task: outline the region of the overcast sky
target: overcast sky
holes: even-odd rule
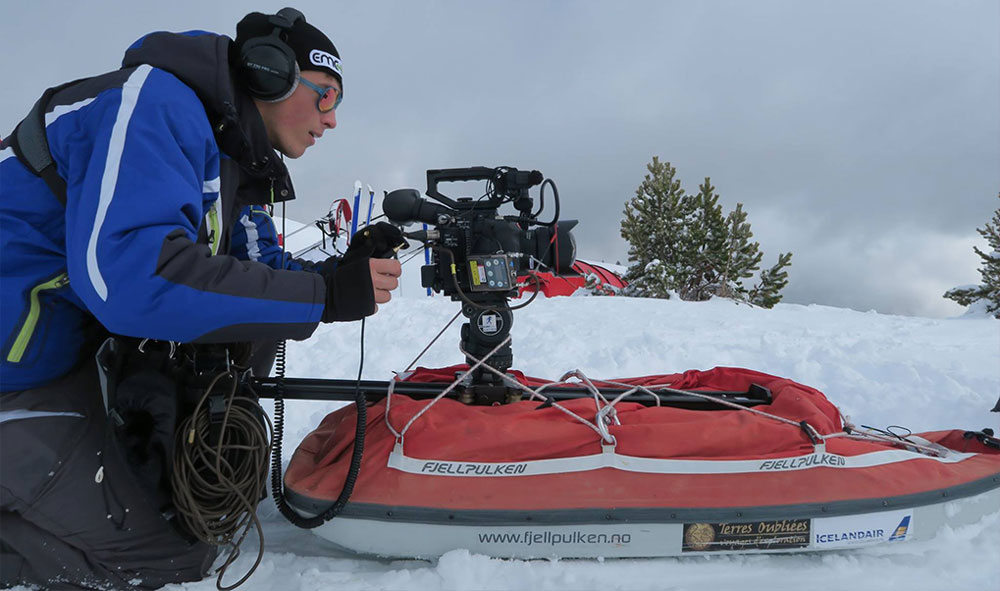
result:
[[[1000,1],[620,1],[369,2],[297,2],[308,20],[328,33],[341,53],[345,69],[345,99],[338,111],[339,126],[290,166],[299,195],[288,216],[305,221],[324,214],[333,198],[350,196],[357,178],[381,191],[407,186],[425,190],[425,169],[504,165],[540,170],[559,185],[563,218],[582,221],[575,232],[580,257],[626,263],[627,246],[618,233],[623,207],[641,181],[652,155],[674,164],[687,192],[709,175],[727,212],[742,202],[769,267],[784,250],[795,253],[784,302],[815,303],[911,315],[950,316],[963,310],[940,295],[954,285],[980,282],[973,245],[986,245],[976,234],[1000,203]],[[0,33],[5,49],[0,54],[0,135],[6,135],[47,86],[116,68],[127,45],[151,30],[205,29],[233,36],[236,22],[249,10],[274,12],[285,4],[174,0],[167,2],[37,2],[4,2]]]

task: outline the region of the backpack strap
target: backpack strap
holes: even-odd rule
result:
[[[32,173],[41,178],[65,207],[67,199],[67,189],[65,181],[58,173],[55,162],[51,155],[46,135],[45,114],[48,105],[54,95],[79,81],[78,80],[47,89],[34,105],[29,113],[17,126],[12,134],[3,142],[2,147],[12,147],[15,155]]]

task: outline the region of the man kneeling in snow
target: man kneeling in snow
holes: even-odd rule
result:
[[[174,344],[252,343],[255,374],[267,374],[274,352],[260,343],[309,338],[320,322],[357,320],[375,312],[397,285],[399,261],[379,258],[361,242],[344,256],[311,267],[283,255],[267,208],[295,196],[287,169],[277,152],[296,159],[336,124],[336,109],[344,93],[340,56],[330,39],[292,8],[273,15],[250,13],[238,24],[236,39],[203,32],[148,34],[127,50],[120,70],[50,89],[0,148],[0,175],[2,351],[0,391],[0,583],[79,588],[151,588],[204,577],[217,549],[191,536],[177,519],[170,490],[174,429],[186,412],[178,397],[182,364]],[[103,343],[103,375],[94,356]],[[392,226],[380,225],[373,230],[393,234]]]

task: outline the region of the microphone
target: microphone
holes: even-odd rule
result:
[[[515,169],[510,169],[493,177],[493,182],[497,192],[502,195],[509,195],[513,196],[517,195],[526,196],[528,188],[541,184],[545,178],[539,170],[527,171],[522,171]]]

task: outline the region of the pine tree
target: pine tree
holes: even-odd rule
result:
[[[686,232],[689,226],[689,219],[694,211],[694,199],[686,194],[675,177],[676,169],[667,162],[662,163],[655,156],[652,162],[646,166],[649,172],[636,191],[636,195],[626,205],[620,231],[622,236],[630,245],[628,258],[631,263],[625,279],[630,282],[629,294],[645,297],[670,298],[670,291],[676,291],[687,274],[684,264],[688,259]]]
[[[991,252],[987,253],[974,246],[974,251],[982,260],[982,265],[979,270],[982,280],[980,285],[956,287],[945,293],[943,297],[953,300],[964,306],[970,306],[980,301],[987,312],[1000,320],[1000,208],[998,208],[991,221],[976,231],[988,242]]]
[[[779,293],[788,283],[786,267],[790,264],[791,253],[782,254],[775,266],[761,273],[761,282],[750,291],[743,282],[758,270],[762,256],[759,243],[752,240],[753,234],[742,204],[726,216],[709,177],[700,185],[698,195],[687,195],[681,187],[674,166],[655,157],[647,167],[649,172],[631,200],[626,203],[620,234],[629,244],[629,268],[625,278],[631,283],[625,293],[642,297],[668,298],[674,292],[683,300],[701,301],[720,296],[771,307],[781,299]]]
[[[706,177],[703,184],[699,186],[699,193],[694,199],[695,209],[687,235],[689,242],[689,260],[687,266],[690,270],[684,283],[679,286],[680,299],[691,301],[705,301],[716,295],[722,295],[724,280],[720,270],[724,269],[727,255],[728,230],[726,226],[726,219],[718,202],[719,197],[711,183],[710,178]]]
[[[742,203],[737,203],[736,208],[726,217],[727,239],[725,250],[726,260],[721,272],[721,286],[719,295],[735,299],[745,300],[747,296],[747,290],[743,285],[742,280],[753,276],[754,272],[758,270],[762,256],[758,242],[751,242],[752,234],[750,223],[746,221],[747,215],[742,208]]]
[[[780,292],[788,283],[788,274],[784,267],[790,266],[792,252],[780,254],[778,261],[775,265],[761,272],[760,281],[748,294],[748,299],[752,304],[767,308],[771,308],[782,299]]]

